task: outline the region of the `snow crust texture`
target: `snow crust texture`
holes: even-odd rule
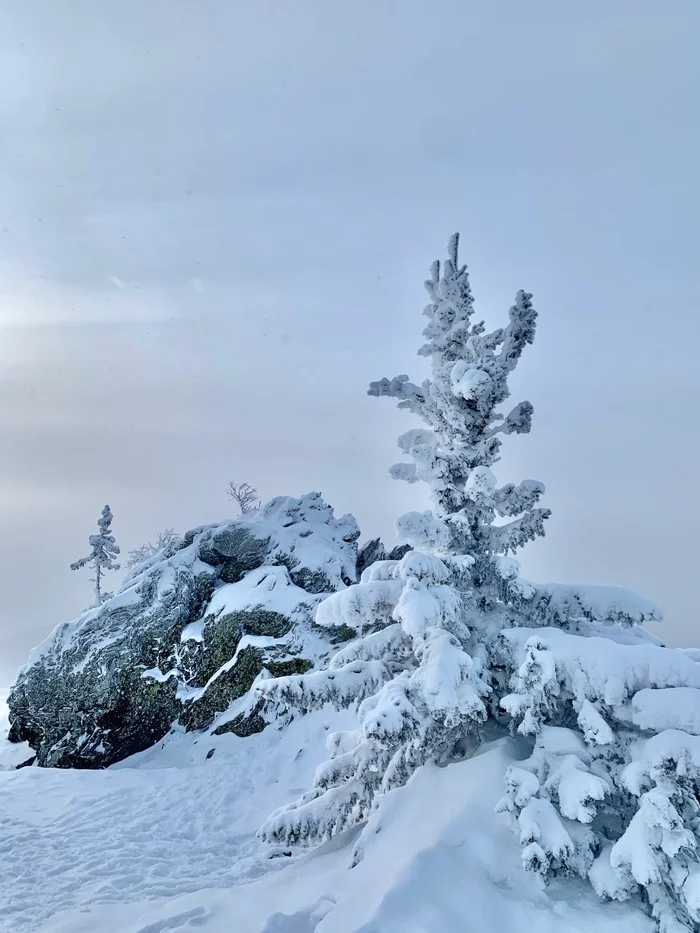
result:
[[[157,746],[103,772],[29,768],[0,774],[4,818],[0,862],[0,932],[8,933],[168,933],[198,929],[206,933],[446,933],[503,929],[513,933],[588,933],[593,923],[599,933],[651,933],[653,928],[638,904],[604,905],[580,881],[542,887],[537,878],[522,871],[510,833],[493,812],[500,778],[519,751],[512,743],[496,743],[471,760],[444,768],[425,766],[407,786],[388,794],[381,814],[372,824],[362,862],[349,871],[350,849],[341,840],[299,858],[261,845],[254,832],[264,814],[309,780],[323,756],[326,732],[349,727],[353,715],[325,709],[248,738],[176,733]]]

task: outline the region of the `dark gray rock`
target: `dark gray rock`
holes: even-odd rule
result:
[[[312,594],[319,594],[331,592],[334,588],[329,578],[323,571],[310,569],[305,567],[301,567],[297,569],[289,568],[292,581],[301,588]]]
[[[103,767],[150,746],[168,732],[179,711],[176,678],[159,681],[141,675],[164,664],[186,624],[200,615],[213,590],[214,582],[183,568],[175,575],[172,588],[155,601],[146,580],[124,600],[123,593],[75,622],[60,626],[20,673],[8,699],[12,741],[27,741],[36,751],[38,764],[59,767]]]
[[[359,580],[363,571],[372,564],[387,557],[385,548],[379,537],[366,542],[359,548],[357,562],[357,575]]]

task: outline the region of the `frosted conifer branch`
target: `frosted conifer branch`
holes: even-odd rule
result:
[[[316,671],[309,674],[288,676],[259,681],[254,688],[257,695],[263,699],[273,702],[279,702],[303,711],[308,711],[323,705],[327,702],[332,702],[341,707],[349,706],[353,702],[361,700],[375,692],[392,675],[383,661],[373,660],[371,661],[354,661],[342,667],[328,671]]]

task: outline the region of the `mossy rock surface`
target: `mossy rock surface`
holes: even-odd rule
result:
[[[119,675],[119,698],[117,704],[100,718],[100,726],[109,732],[109,740],[103,743],[107,748],[105,765],[109,764],[149,747],[166,735],[179,716],[180,704],[176,697],[177,682],[174,676],[162,681],[145,675],[142,668],[122,669]]]
[[[296,657],[291,659],[279,661],[271,660],[265,660],[264,666],[274,678],[302,674],[306,673],[313,668],[313,663],[308,659],[301,657]]]
[[[185,570],[176,573],[169,589],[156,597],[156,581],[147,580],[140,586],[139,597],[126,605],[108,603],[99,611],[88,613],[79,625],[70,622],[59,628],[39,660],[22,670],[8,700],[12,741],[26,741],[36,750],[38,765],[98,769],[151,746],[166,734],[179,712],[174,679],[163,683],[141,678],[143,671],[153,668],[168,670],[173,648],[187,623],[199,617],[211,597],[215,582],[208,573],[194,574]]]
[[[227,561],[219,568],[219,575],[221,580],[225,583],[238,583],[245,575],[246,571],[241,569],[240,565],[234,561]]]
[[[198,550],[198,556],[200,560],[214,568],[217,568],[225,562],[225,560],[211,545],[210,540],[204,540],[199,543]]]
[[[98,766],[106,767],[125,757],[148,748],[168,733],[179,712],[179,704],[176,698],[176,683],[174,678],[161,682],[143,676],[144,668],[121,669],[116,678],[116,695],[109,709],[96,720],[89,709],[69,711],[68,715],[57,718],[58,723],[64,722],[69,727],[43,754],[43,764],[50,767],[83,769]]]
[[[182,712],[181,721],[188,731],[204,729],[211,725],[218,714],[225,712],[231,702],[239,698],[250,689],[255,679],[263,668],[263,653],[260,648],[248,647],[242,650],[233,666],[223,671],[208,685],[200,698],[186,704]]]
[[[216,586],[216,578],[214,574],[208,573],[200,573],[195,576],[193,581],[191,594],[188,603],[188,622],[193,622],[199,619],[213,596]]]
[[[240,653],[234,666],[220,673],[207,687],[203,695],[198,699],[186,704],[181,716],[181,721],[188,731],[208,728],[219,714],[225,712],[232,702],[244,695],[251,687],[258,674],[265,668],[275,677],[306,673],[313,667],[313,663],[308,659],[300,657],[287,658],[281,660],[268,657],[262,649],[251,646],[243,649]],[[225,731],[236,731],[232,728]]]
[[[187,644],[186,649],[188,666],[192,674],[191,685],[203,687],[214,674],[233,657],[243,635],[265,636],[273,638],[281,638],[289,632],[293,623],[288,617],[260,606],[244,610],[239,610],[216,617],[212,616],[204,621],[201,643],[192,642]]]
[[[332,592],[333,587],[331,582],[327,575],[321,571],[302,568],[296,569],[292,566],[288,567],[290,576],[294,584],[312,594],[320,594]]]
[[[249,528],[241,524],[226,528],[213,534],[210,540],[211,547],[223,558],[223,562],[234,564],[238,567],[241,573],[257,568],[264,564],[270,549],[270,538],[257,535]]]
[[[240,737],[247,737],[262,732],[268,724],[259,712],[255,711],[247,716],[241,714],[216,728],[213,732],[214,735],[234,734]]]
[[[278,612],[267,610],[262,605],[251,609],[232,613],[239,621],[245,634],[275,638],[281,638],[289,632],[292,626],[291,620],[286,616]]]
[[[204,621],[202,643],[188,646],[193,655],[192,667],[194,672],[194,676],[191,682],[193,686],[203,687],[216,672],[228,661],[234,656],[243,633],[239,621],[228,616],[218,618],[212,617]]]

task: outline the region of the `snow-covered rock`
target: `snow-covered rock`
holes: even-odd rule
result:
[[[358,526],[352,516],[337,517],[317,492],[297,498],[281,497],[243,518],[191,530],[172,547],[133,567],[114,597],[71,622],[60,624],[30,656],[9,695],[10,740],[28,743],[35,750],[38,764],[62,767],[103,767],[154,744],[178,720],[189,729],[218,728],[248,734],[265,726],[257,710],[240,703],[239,715],[225,718],[232,703],[242,699],[264,668],[276,677],[311,670],[318,655],[328,650],[333,633],[316,632],[312,622],[317,604],[325,595],[356,581]]]

